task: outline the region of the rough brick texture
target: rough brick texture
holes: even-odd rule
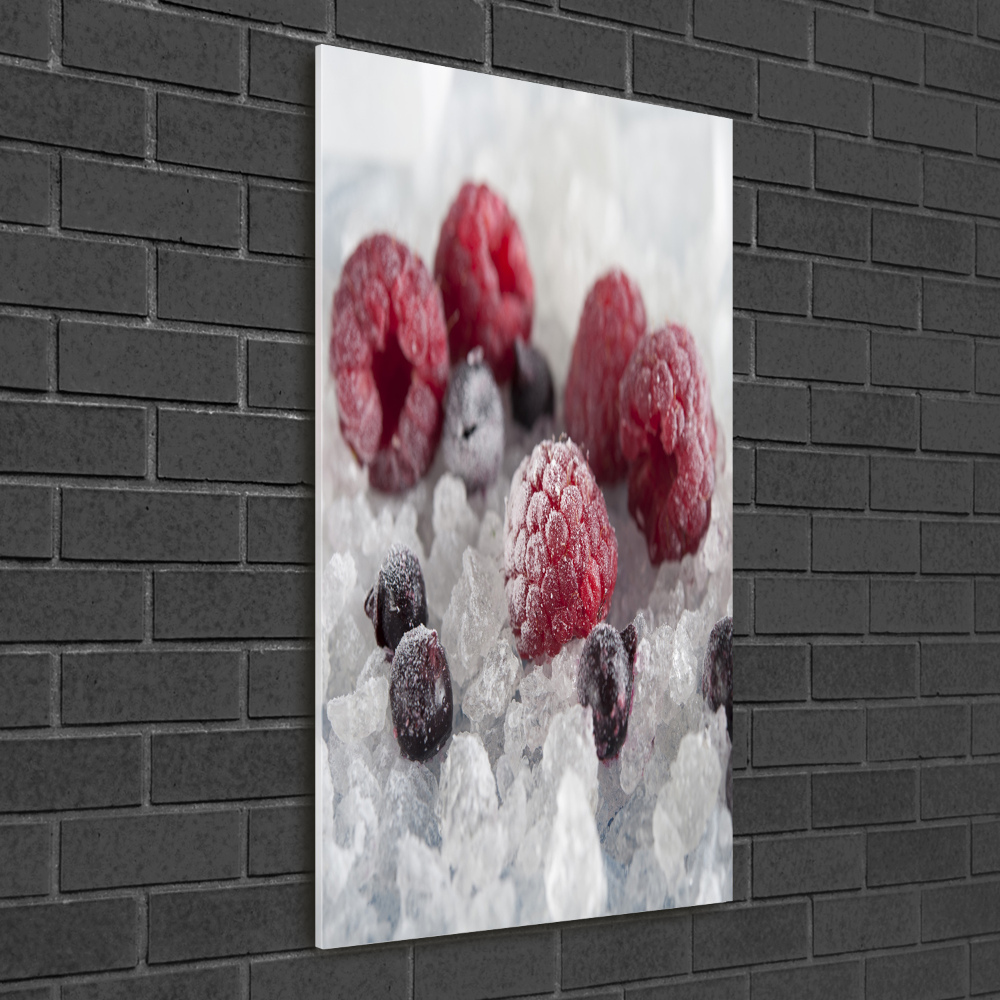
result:
[[[1000,138],[1000,5],[991,0],[84,0],[0,0],[0,644],[0,995],[35,1000],[384,996],[400,1000],[568,995],[633,1000],[766,1000],[789,997],[943,998],[1000,994]],[[326,954],[312,950],[313,452],[313,45],[325,41],[732,116],[734,180],[735,581],[734,904]]]

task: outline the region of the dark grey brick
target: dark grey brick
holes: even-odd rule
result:
[[[755,587],[755,628],[758,633],[806,634],[811,633],[848,634],[865,632],[868,613],[868,582],[862,579],[833,579],[818,577],[796,578],[758,577]]]
[[[972,764],[955,764],[924,768],[921,777],[921,817],[925,819],[993,814],[996,810],[996,803],[1000,794],[1000,763],[976,763]]]
[[[245,955],[305,948],[313,945],[313,886],[311,882],[260,886],[237,886],[221,889],[152,893],[149,899],[149,935],[148,960],[150,964],[233,955]]]
[[[867,370],[868,332],[860,327],[775,322],[762,319],[756,323],[756,371],[758,375],[778,377],[854,383],[864,383]]]
[[[463,940],[455,938],[423,943],[415,947],[413,958],[413,1000],[456,1000],[461,997],[470,1000],[486,997],[514,996],[551,990],[556,981],[555,932],[545,927]]]
[[[0,741],[0,812],[20,812],[139,805],[141,797],[142,748],[140,735],[70,739],[11,739]]]
[[[975,388],[977,392],[996,395],[1000,395],[1000,344],[976,341]]]
[[[919,895],[913,892],[907,893],[855,895],[816,899],[813,905],[813,930],[814,952],[817,956],[914,944],[919,940]]]
[[[996,940],[972,942],[970,950],[971,954],[971,971],[970,980],[972,994],[978,994],[996,990],[1000,985],[1000,943]]]
[[[813,311],[816,316],[876,323],[889,326],[916,327],[920,287],[919,279],[912,275],[819,263],[813,266]]]
[[[974,756],[1000,754],[1000,703],[994,702],[973,704],[972,752]]]
[[[622,90],[625,85],[625,33],[618,29],[559,18],[539,12],[495,5],[492,16],[492,59],[495,66]],[[468,46],[468,58],[480,59],[483,33],[480,21],[473,45]],[[403,0],[381,0],[382,5],[397,10],[413,10],[414,6]],[[367,11],[369,5],[366,0],[348,0],[346,7]],[[465,0],[466,6],[481,18],[483,13],[472,0]],[[338,27],[343,18],[338,8]],[[639,66],[638,44],[635,59]],[[434,36],[441,37],[439,28]]]
[[[50,888],[51,831],[47,824],[0,825],[0,898],[46,895]]]
[[[733,121],[733,171],[735,177],[805,187],[810,187],[812,176],[812,136],[807,132],[771,127],[753,122]]]
[[[735,243],[749,245],[752,241],[754,229],[753,217],[756,198],[753,188],[743,185],[733,184],[733,239]]]
[[[701,977],[686,981],[675,981],[653,986],[627,985],[625,994],[626,1000],[746,1000],[749,994],[749,984],[746,974],[706,978]],[[746,898],[740,891],[734,884],[734,899]],[[734,849],[737,855],[746,845],[738,845]],[[615,994],[608,994],[609,1000]]]
[[[913,706],[868,707],[868,759],[872,761],[929,758],[967,755],[969,751],[969,709],[962,705],[923,705]]]
[[[867,834],[867,883],[870,887],[961,878],[969,871],[968,829],[964,824],[956,826],[931,827],[909,830],[873,831]]]
[[[734,503],[749,503],[753,499],[754,489],[754,450],[750,447],[734,445],[733,450],[733,461]]]
[[[995,108],[979,107],[977,111],[977,151],[979,155],[995,159],[1000,158],[1000,115]]]
[[[1000,523],[994,522],[924,522],[921,531],[921,568],[924,573],[989,574],[1000,574]]]
[[[808,829],[810,803],[809,780],[807,775],[785,775],[769,776],[756,774],[750,776],[735,778],[733,784],[733,815],[734,831],[737,835],[770,832],[786,832]]]
[[[871,505],[873,509],[963,513],[970,511],[973,491],[973,471],[971,462],[888,456],[877,455],[871,458]]]
[[[0,570],[0,642],[137,640],[142,638],[143,604],[142,571],[17,569]]]
[[[816,188],[825,190],[907,204],[918,204],[921,196],[921,161],[918,153],[821,135],[816,137]]]
[[[864,969],[861,961],[818,964],[794,969],[770,970],[753,973],[752,994],[754,1000],[789,1000],[794,997],[803,1000],[823,1000],[833,996],[847,1000],[860,1000],[864,993]]]
[[[314,164],[313,153],[314,134],[313,119],[308,115],[266,108],[236,105],[181,96],[161,94],[157,99],[157,156],[158,160],[292,180],[312,180]]]
[[[312,871],[314,867],[314,831],[315,811],[312,806],[286,806],[250,809],[249,834],[249,875],[276,875]]]
[[[751,908],[725,909],[696,908],[693,913],[693,965],[695,970],[729,967],[802,958],[808,954],[808,904],[805,900],[785,903],[756,905]]]
[[[972,822],[972,874],[977,874],[1000,871],[1000,821],[990,820],[981,822]],[[966,828],[963,824],[958,829],[964,832]],[[962,873],[966,874],[967,866]]]
[[[757,452],[757,475],[756,498],[758,503],[809,507],[863,509],[866,505],[868,494],[868,460],[866,456],[829,453],[821,454],[797,451],[760,448]]]
[[[731,0],[694,0],[694,36],[800,59],[807,59],[809,26],[808,11],[797,5],[777,0],[749,0],[743,3]]]
[[[941,35],[927,34],[925,46],[925,78],[927,85],[960,92],[964,95],[976,95],[993,99],[1000,98],[1000,59],[994,46],[979,45]]]
[[[750,724],[750,710],[735,705],[733,719],[733,747],[731,758],[734,770],[745,770],[748,764],[748,748]],[[734,624],[734,635],[740,634],[736,629]]]
[[[315,352],[311,344],[249,340],[248,345],[248,397],[250,406],[304,410],[312,410],[314,406]]]
[[[0,705],[0,728],[17,728],[48,725],[50,720],[49,693],[54,657],[47,653],[35,654],[11,654],[0,654],[0,690],[4,690],[4,698]]]
[[[236,337],[159,329],[139,328],[62,320],[59,331],[59,385],[64,391],[110,395],[233,403],[238,399],[238,342]]]
[[[869,209],[830,200],[804,197],[771,191],[761,191],[758,197],[758,245],[825,255],[864,260],[869,256]]]
[[[916,83],[920,81],[923,52],[923,40],[920,31],[910,30],[863,18],[818,8],[815,23],[815,43],[816,61],[859,71]]]
[[[812,652],[812,697],[816,699],[894,698],[917,695],[917,661],[918,647],[916,643],[886,643],[882,644],[830,644],[814,645]]]
[[[145,91],[138,87],[65,76],[57,73],[25,69],[4,64],[0,69],[0,133],[6,137],[139,157],[145,153]]]
[[[262,651],[251,651],[249,663],[249,684],[248,713],[251,718],[268,717],[309,717],[313,714],[315,655],[313,649],[278,649]]]
[[[67,725],[130,722],[229,719],[239,719],[240,655],[234,652],[161,651],[147,652],[124,652],[64,653],[62,659],[62,722]]]
[[[862,770],[834,773],[814,774],[812,778],[812,820],[814,828],[908,822],[917,819],[917,772],[908,769],[890,770]]]
[[[974,508],[976,513],[1000,513],[1000,463],[981,461],[976,461],[975,466],[975,495]]]
[[[1000,277],[1000,227],[980,224],[976,225],[976,274],[991,277]]]
[[[910,580],[872,579],[871,584],[871,632],[953,633],[971,631],[973,624],[973,589],[971,580],[938,580],[932,579]]]
[[[238,1000],[242,995],[240,980],[240,969],[234,965],[153,975],[146,968],[138,975],[118,979],[104,978],[92,983],[62,986],[63,1000],[207,1000],[212,997],[221,1000]]]
[[[62,162],[62,224],[65,228],[225,247],[238,247],[240,242],[240,218],[242,194],[238,182],[114,164],[64,156]]]
[[[791,701],[804,700],[808,697],[809,681],[809,647],[804,645],[746,645],[737,643],[734,648],[735,665],[734,678],[734,698],[740,703],[751,701]]]
[[[809,391],[806,387],[776,385],[763,382],[737,382],[733,387],[734,422],[741,437],[799,442],[805,442],[808,437],[809,411]]]
[[[146,314],[147,251],[141,247],[23,232],[2,232],[0,236],[0,298],[6,303],[140,315]]]
[[[313,324],[312,307],[313,269],[304,265],[255,260],[245,260],[160,249],[158,255],[158,305],[161,318],[307,332],[311,332]]]
[[[404,1000],[409,994],[410,972],[407,948],[395,947],[360,951],[314,952],[307,956],[255,962],[250,965],[251,993],[252,1000],[286,1000],[293,997],[341,996],[369,995],[383,997],[387,1000]]]
[[[809,569],[809,519],[807,515],[790,515],[755,512],[746,514],[736,513],[734,519],[733,554],[734,566],[740,569]]]
[[[864,880],[864,836],[860,833],[823,836],[764,838],[755,838],[753,852],[753,894],[755,899],[762,897],[861,888]]]
[[[310,192],[269,187],[253,183],[249,187],[248,223],[249,227],[249,247],[251,251],[303,257],[314,257],[314,195]]]
[[[636,35],[633,41],[633,90],[638,93],[748,114],[753,109],[755,63],[753,59],[731,53],[693,47],[689,44]]]
[[[809,266],[807,261],[737,252],[733,261],[733,300],[735,308],[805,315],[808,307],[808,282]]]
[[[33,317],[11,316],[0,316],[0,385],[12,388],[45,390],[48,386],[49,348],[51,325],[47,320]]]
[[[752,335],[753,321],[746,317],[733,317],[733,372],[739,374],[750,374],[751,362],[751,356],[753,352],[752,341]]]
[[[1000,404],[954,400],[924,398],[922,405],[921,445],[926,450],[1000,454]]]
[[[239,562],[240,497],[215,494],[189,494],[109,489],[93,490],[69,489],[63,491],[61,553],[64,558],[133,561]]]
[[[312,563],[314,556],[313,532],[314,531],[314,500],[291,497],[249,497],[248,502],[248,519],[247,530],[248,562],[293,563]]]
[[[0,149],[0,219],[10,222],[43,225],[47,225],[50,220],[49,188],[50,184],[50,157],[41,154],[18,150]]]
[[[962,152],[974,152],[976,141],[975,105],[905,88],[876,83],[874,87],[874,137]]]
[[[759,112],[761,117],[799,123],[837,131],[863,135],[868,134],[871,111],[871,86],[859,80],[830,73],[761,61],[759,69]]]
[[[310,483],[313,473],[313,425],[311,421],[297,420],[286,417],[228,413],[196,413],[162,408],[159,413],[158,473],[161,478],[274,483]]]
[[[0,52],[43,60],[47,60],[50,53],[49,30],[49,4],[38,0],[6,0],[4,11],[4,18],[0,25]]]
[[[240,92],[240,30],[234,25],[184,16],[179,16],[97,0],[63,0],[62,59],[66,65],[235,93]]]
[[[165,570],[156,572],[154,580],[154,634],[157,639],[196,638],[288,638],[312,637],[313,632],[313,574],[304,572],[265,571],[214,572]]]
[[[925,329],[993,336],[1000,336],[1000,327],[996,320],[996,311],[1000,305],[1000,289],[985,285],[925,278],[923,282],[924,288],[924,311],[923,320]]]
[[[250,731],[222,731],[153,736],[151,748],[151,796],[154,803],[188,802],[276,797],[311,794],[313,789],[313,742],[311,729],[257,729]]]
[[[290,103],[313,106],[315,97],[315,45],[311,42],[283,36],[270,32],[252,30],[249,34],[249,92],[253,95]]]
[[[169,0],[169,2],[186,6],[295,27],[323,31],[327,28],[326,3],[322,0]]]
[[[733,848],[733,895],[734,901],[744,901],[750,897],[750,870],[751,866],[749,841],[736,841]],[[738,1000],[744,1000],[746,994],[745,990],[739,995]],[[724,994],[724,1000],[731,1000],[730,995]],[[688,996],[687,1000],[692,1000]]]
[[[981,638],[970,643],[960,642],[924,642],[921,648],[921,691],[922,695],[1000,694],[1000,644]]]
[[[977,579],[975,586],[975,627],[977,632],[995,632],[1000,631],[1000,582],[992,579]]]
[[[52,490],[40,487],[0,486],[0,556],[27,558],[51,558],[53,551],[52,539],[53,499]]]
[[[1000,930],[1000,881],[995,881],[926,889],[922,893],[922,940],[926,942],[978,934],[995,933]],[[954,949],[964,955],[964,948]]]
[[[138,962],[138,901],[130,897],[70,902],[59,902],[29,905],[0,909],[0,939],[5,943],[0,955],[0,979],[5,980],[130,968]]]
[[[966,996],[968,985],[968,959],[965,947],[950,947],[868,958],[866,964],[866,984],[868,995],[884,997],[888,1000],[943,1000],[947,998]]]
[[[806,764],[859,763],[865,759],[865,723],[864,710],[856,708],[765,709],[757,708],[753,714],[752,753],[754,767]]]
[[[600,17],[669,32],[684,34],[688,23],[688,3],[684,0],[561,0],[559,9],[590,14]]]
[[[812,569],[818,571],[848,572],[915,573],[920,569],[920,530],[917,522],[892,519],[829,517],[814,516],[812,527]]]
[[[967,391],[973,388],[973,343],[967,339],[924,336],[909,333],[899,334],[880,331],[873,331],[871,343],[872,384]]]
[[[972,223],[935,217],[919,216],[904,212],[874,209],[872,216],[872,257],[873,261],[961,273],[970,273],[973,268],[975,253],[975,235]]]
[[[923,174],[924,206],[975,215],[1000,218],[1000,167],[964,160],[959,160],[935,156],[925,156]]]
[[[482,60],[485,32],[484,9],[473,0],[439,0],[432,4],[414,4],[401,0],[341,0],[336,7],[336,27],[338,34],[367,41],[437,53],[459,59],[478,61]],[[549,74],[564,75],[550,67]],[[494,12],[494,31],[496,31],[496,12]]]
[[[996,8],[990,0],[979,0],[978,6],[977,31],[979,37],[984,38],[1000,39],[1000,9]]]
[[[691,918],[687,913],[611,921],[591,921],[564,928],[561,933],[562,985],[564,989],[675,975],[689,971],[691,963]]]
[[[974,32],[975,18],[974,0],[953,0],[945,6],[933,0],[875,0],[875,10],[879,13],[970,33]]]
[[[240,875],[242,818],[238,811],[229,811],[118,817],[97,819],[72,819],[61,823],[60,889],[64,891],[107,888],[121,886],[235,878]]]
[[[871,390],[844,390],[815,388],[811,389],[811,440],[815,443],[825,443],[915,449],[918,443],[918,400],[916,396],[882,393]]]

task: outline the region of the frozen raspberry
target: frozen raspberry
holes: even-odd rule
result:
[[[452,731],[453,713],[452,686],[446,655],[438,640],[437,632],[419,625],[406,633],[395,650],[390,670],[389,700],[393,725],[393,733],[404,756],[412,760],[421,761],[428,759],[441,747]]]
[[[628,508],[647,540],[651,563],[681,559],[685,553],[694,553],[709,524],[714,483],[714,459],[716,432],[707,378],[700,355],[689,332],[682,326],[670,324],[643,337],[635,348],[620,382],[620,443],[628,464]]]
[[[377,583],[368,593],[364,605],[366,614],[372,621],[375,630],[376,642],[381,647],[395,648],[405,633],[418,624],[427,625],[428,613],[424,580],[418,558],[408,547],[394,542],[381,566]]]
[[[505,590],[513,629],[521,656],[535,659],[555,655],[570,638],[588,636],[594,625],[607,616],[617,576],[617,539],[609,521],[604,498],[581,451],[571,440],[543,440],[521,463],[513,477],[506,510],[504,537]]]
[[[512,384],[512,413],[515,420],[529,431],[542,414],[554,415],[554,392],[550,368],[543,354],[530,344],[519,340],[514,340],[515,366]]]
[[[716,712],[720,706],[725,706],[728,734],[732,740],[733,700],[733,621],[730,616],[718,621],[711,631],[707,646],[702,683],[702,693],[711,711]]]
[[[584,304],[573,349],[565,391],[565,416],[567,431],[580,445],[587,456],[598,482],[611,483],[623,478],[627,468],[619,440],[619,382],[636,344],[646,331],[646,315],[641,293],[637,285],[620,270],[613,270],[599,279],[590,290]]]
[[[497,478],[504,452],[504,412],[499,390],[489,366],[485,364],[481,347],[469,353],[468,360],[456,368],[450,381],[445,400],[444,424],[441,447],[446,468],[463,480],[470,491],[486,487]]]
[[[509,380],[514,368],[514,341],[530,338],[534,293],[533,280],[519,228],[503,199],[485,185],[466,183],[462,187],[442,226],[435,259],[434,272],[442,293],[453,361],[463,359],[474,346],[481,346],[498,382],[502,384]]]
[[[391,236],[379,233],[364,240],[345,263],[333,303],[332,322],[331,369],[335,377],[342,435],[361,463],[368,466],[371,486],[395,493],[413,485],[429,467],[439,440],[442,418],[441,402],[448,382],[447,335],[439,292],[421,260]]]

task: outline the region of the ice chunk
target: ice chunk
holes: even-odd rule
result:
[[[328,636],[336,624],[357,582],[357,569],[351,553],[334,553],[323,572],[321,614],[324,639]]]
[[[502,566],[504,553],[503,540],[503,520],[494,510],[486,510],[479,531],[477,542],[477,548],[486,556],[493,560],[498,566]]]
[[[397,865],[397,883],[400,900],[400,919],[395,935],[397,939],[449,933],[454,932],[458,916],[457,908],[464,901],[456,897],[451,884],[449,866],[440,853],[428,847],[426,843],[409,833],[405,833],[398,842]]]
[[[570,704],[578,702],[576,684],[581,654],[584,643],[584,639],[574,639],[569,641],[553,660],[551,666],[551,675],[552,689],[557,701],[562,704]]]
[[[324,645],[325,659],[328,669],[326,695],[330,698],[346,694],[354,690],[355,682],[375,644],[374,631],[363,610],[363,596],[356,586],[349,596],[347,606],[339,617],[336,627],[329,635]]]
[[[551,795],[561,784],[563,775],[569,771],[574,771],[580,780],[592,816],[596,813],[598,801],[598,760],[595,746],[592,711],[581,705],[575,705],[553,716],[543,746],[542,769],[548,785],[545,793]]]
[[[434,490],[432,522],[435,534],[429,559],[425,568],[428,605],[431,612],[439,618],[447,611],[453,589],[463,570],[462,556],[466,548],[476,543],[480,527],[475,514],[467,503],[464,482],[446,472],[439,480]]]
[[[364,738],[383,726],[388,700],[389,682],[386,676],[373,676],[359,685],[355,693],[331,699],[327,704],[327,715],[334,733],[345,743],[354,743]]]
[[[462,704],[463,711],[477,727],[487,724],[504,715],[514,693],[520,673],[520,661],[511,648],[512,635],[506,631],[488,648],[485,654],[482,667],[467,689]]]
[[[703,649],[704,643],[698,643],[699,623],[698,616],[686,610],[681,615],[674,637],[674,649],[669,681],[670,697],[675,704],[680,705],[687,701],[695,689],[696,682],[700,679],[700,664],[698,654],[698,649]]]
[[[553,919],[559,921],[597,916],[604,911],[607,900],[607,881],[602,853],[586,787],[574,768],[568,768],[563,774],[558,787],[556,816],[552,828],[551,840],[546,854],[544,876],[547,903]]]
[[[627,872],[624,895],[629,912],[649,911],[661,909],[668,889],[667,879],[652,847],[643,847],[635,852]]]
[[[434,489],[432,522],[435,535],[454,532],[464,537],[470,545],[480,530],[478,520],[467,502],[465,485],[459,478],[449,473],[444,473]]]
[[[442,834],[446,839],[455,838],[470,839],[484,823],[495,819],[498,809],[498,802],[495,782],[487,753],[479,736],[471,733],[459,733],[452,739],[441,772],[438,805]]]

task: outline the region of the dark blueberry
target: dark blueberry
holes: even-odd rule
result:
[[[634,650],[631,656],[622,635],[610,625],[602,623],[594,627],[583,646],[577,677],[577,692],[580,703],[592,709],[595,742],[598,759],[614,760],[625,741],[632,704],[634,672]],[[631,639],[637,644],[635,625],[631,625],[626,631],[631,630]]]
[[[551,373],[544,355],[531,345],[518,340],[514,343],[516,364],[512,384],[512,409],[514,419],[525,428],[530,429],[541,415],[554,413],[554,393]]]
[[[733,700],[733,622],[731,616],[720,620],[714,625],[709,637],[706,653],[702,685],[702,693],[711,711],[716,712],[721,705],[725,706],[728,734],[732,741]]]
[[[451,734],[453,717],[452,685],[445,651],[438,641],[437,632],[419,625],[405,634],[395,650],[391,664],[389,696],[394,735],[404,756],[414,761],[424,761],[433,755]]]
[[[504,449],[504,423],[502,399],[491,369],[484,361],[482,347],[470,352],[466,361],[455,368],[449,383],[445,400],[441,447],[446,468],[464,481],[470,491],[487,487],[495,480],[501,465]]]
[[[427,625],[428,613],[424,581],[419,561],[414,553],[404,545],[395,542],[391,547],[380,569],[377,585],[369,591],[365,601],[365,612],[374,624],[376,641],[379,646],[395,649],[405,633],[417,625]]]

